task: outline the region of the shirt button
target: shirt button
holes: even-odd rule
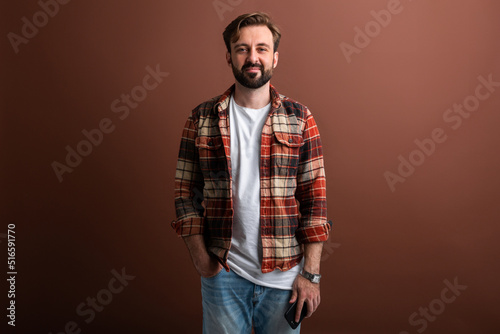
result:
[[[209,146],[213,146],[213,142],[211,141],[209,141],[208,144]]]
[[[293,139],[291,138],[287,141],[290,143],[294,142],[293,141]]]

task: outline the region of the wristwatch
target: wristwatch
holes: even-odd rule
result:
[[[319,284],[321,276],[320,274],[313,274],[308,272],[304,270],[303,269],[300,273],[303,277],[307,279],[313,283]]]

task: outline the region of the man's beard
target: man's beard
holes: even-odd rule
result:
[[[263,86],[268,82],[269,82],[273,74],[273,70],[272,66],[269,70],[264,70],[263,65],[257,64],[246,63],[241,70],[237,69],[233,64],[231,64],[234,76],[237,81],[243,86],[247,88],[254,89],[259,88]],[[254,67],[259,68],[261,72],[261,76],[256,79],[257,73],[251,73],[245,72],[245,68]]]

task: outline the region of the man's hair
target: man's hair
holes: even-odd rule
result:
[[[240,36],[240,32],[241,28],[249,26],[261,26],[259,25],[267,26],[270,30],[272,32],[274,45],[274,52],[276,52],[278,48],[281,36],[280,29],[272,21],[268,14],[261,12],[255,12],[253,13],[244,14],[239,16],[228,25],[223,33],[224,42],[225,42],[228,52],[231,53],[231,44],[237,41]]]

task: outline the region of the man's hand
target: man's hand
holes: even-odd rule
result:
[[[198,272],[202,277],[209,278],[214,276],[219,273],[222,269],[222,265],[213,257],[209,256],[205,251],[207,257],[203,259],[199,259],[198,263],[195,263],[195,267]],[[194,258],[193,261],[194,263]]]
[[[207,278],[214,276],[222,270],[222,265],[213,257],[209,255],[206,249],[203,237],[202,235],[192,235],[194,236],[185,237],[183,238],[190,252],[191,258],[196,269],[200,276]]]
[[[304,301],[307,305],[307,313],[306,317],[310,317],[316,310],[320,303],[320,287],[319,283],[313,283],[299,274],[296,278],[293,284],[292,289],[292,296],[289,302],[292,303],[297,300],[297,307],[296,311],[295,320],[297,323],[300,319],[300,315],[303,307]]]
[[[297,310],[295,318],[296,323],[300,320],[300,315],[305,301],[307,305],[307,313],[306,317],[310,317],[317,309],[320,303],[320,287],[319,283],[313,283],[299,274],[298,274],[292,286],[292,296],[290,300],[290,304],[297,300]],[[319,274],[320,268],[321,253],[323,246],[323,242],[316,242],[304,244],[304,269],[309,272],[315,274]]]

